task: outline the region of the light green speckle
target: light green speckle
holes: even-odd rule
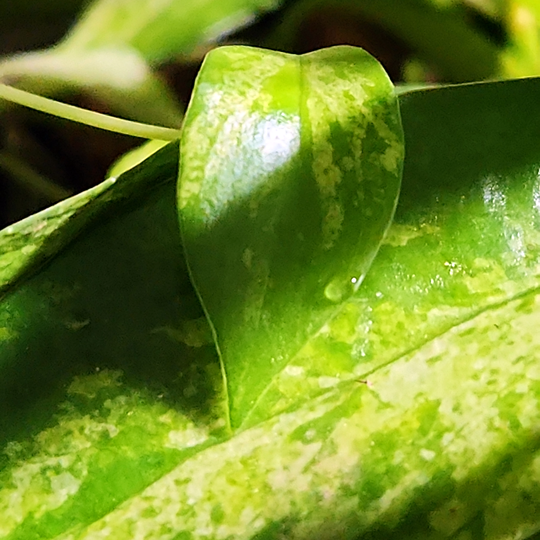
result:
[[[210,327],[206,317],[202,317],[195,319],[189,319],[181,321],[177,327],[168,326],[158,327],[152,330],[153,333],[165,333],[171,339],[191,347],[199,348],[213,343],[213,339]]]
[[[205,428],[199,428],[192,424],[188,424],[183,430],[174,430],[169,432],[166,447],[175,448],[181,450],[202,444],[204,442],[208,439],[208,430]]]
[[[340,380],[339,378],[333,377],[323,376],[318,378],[318,384],[319,388],[325,389],[334,387],[339,384]]]
[[[439,227],[426,223],[419,226],[405,225],[396,223],[392,223],[385,236],[383,243],[395,247],[401,247],[406,246],[409,241],[426,235],[434,235],[441,231]]]
[[[77,394],[85,396],[89,398],[94,398],[101,389],[120,386],[120,379],[122,376],[122,371],[114,371],[105,369],[91,375],[85,376],[76,376],[68,388],[68,394]]]
[[[387,171],[397,174],[402,162],[403,156],[403,152],[402,145],[396,140],[394,141],[390,140],[390,146],[381,155],[380,159],[383,166]]]
[[[253,252],[250,248],[246,248],[243,253],[242,256],[242,261],[246,268],[250,271],[251,267],[253,256]]]

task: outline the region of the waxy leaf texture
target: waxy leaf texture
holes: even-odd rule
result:
[[[210,53],[201,69],[183,127],[179,184],[179,210],[184,247],[192,278],[215,333],[226,379],[233,428],[241,426],[274,377],[283,370],[300,348],[332,318],[341,303],[359,288],[392,219],[399,191],[403,157],[403,136],[394,88],[378,62],[361,49],[343,46],[299,56],[242,47],[223,47]]]
[[[0,304],[0,534],[1,540],[117,540],[244,539],[485,539],[528,538],[540,529],[540,446],[538,435],[540,380],[540,122],[539,79],[413,91],[399,97],[407,150],[401,192],[394,219],[361,286],[332,304],[334,313],[268,380],[265,365],[258,371],[264,391],[245,414],[241,428],[231,430],[223,367],[213,340],[220,327],[207,324],[199,293],[212,320],[192,259],[188,260],[198,293],[193,287],[187,265],[179,229],[177,212],[182,210],[182,185],[178,202],[177,167],[187,146],[171,144],[118,178],[0,232],[2,289]],[[286,206],[278,215],[323,224],[324,211],[310,218],[306,199]],[[271,216],[269,194],[261,184],[252,205]],[[223,201],[240,201],[237,211],[249,209],[251,197],[224,189]],[[241,321],[241,301],[230,301],[231,317]],[[354,251],[342,262],[345,276],[358,257]],[[277,100],[290,80],[286,76],[275,83]],[[296,315],[309,323],[312,315],[297,307]],[[304,178],[306,186],[314,179],[311,167]],[[218,226],[231,216],[218,214]],[[321,302],[330,302],[322,287]],[[218,309],[229,309],[224,297]]]

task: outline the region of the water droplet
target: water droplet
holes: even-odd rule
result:
[[[336,303],[341,301],[352,292],[353,286],[351,282],[345,282],[342,280],[337,279],[333,280],[325,287],[324,292],[325,297],[332,302]]]

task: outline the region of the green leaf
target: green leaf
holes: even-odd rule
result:
[[[16,81],[17,87],[37,94],[56,95],[76,90],[88,92],[119,114],[131,119],[173,127],[179,127],[183,116],[183,111],[172,92],[156,74],[152,72],[145,60],[137,51],[126,47],[103,47],[90,50],[75,50],[64,45],[45,50],[16,55],[0,60],[0,81]],[[0,110],[8,104],[4,101],[0,101]]]
[[[183,240],[191,275],[216,335],[228,389],[233,428],[243,424],[274,376],[283,370],[297,352],[337,311],[341,303],[359,288],[393,216],[399,190],[403,153],[402,132],[397,103],[391,83],[377,61],[361,49],[338,47],[300,56],[240,47],[224,47],[209,53],[200,72],[183,128],[180,172],[179,207]]]
[[[178,237],[175,202],[177,147],[170,145],[105,188],[111,200],[103,211],[99,197],[84,210],[87,220],[67,242],[71,219],[57,229],[56,256],[12,284],[1,300],[0,395],[0,437],[4,448],[0,464],[0,537],[4,540],[94,540],[98,538],[157,540],[189,538],[267,538],[480,539],[526,538],[538,530],[540,490],[538,429],[540,381],[539,213],[540,79],[426,90],[399,97],[407,147],[402,190],[394,224],[362,286],[342,307],[336,316],[274,380],[274,398],[256,426],[228,435],[218,360],[205,338],[202,313],[187,276]],[[17,239],[18,225],[1,235],[2,247]],[[329,360],[337,376],[322,375]],[[371,386],[357,382],[365,375]]]
[[[165,180],[158,176],[154,178],[148,174],[148,168],[142,172],[139,168],[119,179],[109,178],[97,186],[4,229],[0,234],[0,294],[17,287],[23,280],[61,250],[90,224],[101,219],[102,215],[111,207],[122,201],[144,193]],[[157,162],[151,161],[150,170],[154,167],[158,172],[166,164],[175,163],[175,154],[160,158]]]
[[[70,50],[88,50],[105,47],[128,47],[137,51],[151,64],[167,61],[179,55],[187,55],[203,44],[215,41],[221,37],[251,22],[257,15],[278,8],[282,0],[205,0],[201,1],[185,0],[174,0],[157,4],[154,0],[132,0],[128,3],[122,0],[95,0],[87,9],[64,43]]]

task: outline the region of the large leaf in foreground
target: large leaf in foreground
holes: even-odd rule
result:
[[[299,56],[241,47],[224,47],[209,53],[200,72],[183,128],[179,185],[179,208],[184,246],[192,278],[214,329],[227,381],[232,427],[239,427],[272,379],[294,355],[334,314],[341,303],[359,288],[393,216],[401,179],[403,152],[403,138],[397,102],[391,82],[378,62],[363,50],[350,47],[337,47]]]
[[[303,365],[291,362],[275,380],[281,401],[264,411],[260,402],[258,425],[229,437],[219,428],[219,372],[216,359],[187,347],[172,350],[161,337],[199,345],[205,341],[170,302],[183,275],[174,219],[174,185],[163,186],[126,206],[119,203],[104,221],[93,224],[41,272],[12,288],[2,304],[3,326],[10,329],[9,315],[17,316],[24,331],[5,348],[19,364],[17,384],[24,389],[26,376],[37,379],[44,370],[50,374],[40,393],[4,395],[10,406],[4,413],[19,430],[10,432],[0,479],[0,537],[21,540],[94,540],[98,538],[165,540],[187,538],[407,538],[525,538],[539,528],[538,424],[540,307],[538,298],[540,125],[539,80],[422,91],[400,97],[408,151],[395,225],[362,287],[323,331],[302,350]],[[114,327],[101,340],[87,340],[84,349],[61,327],[74,303],[81,312],[101,303],[95,327],[71,325],[71,332],[104,332],[110,323]],[[134,337],[128,328],[151,328],[157,319],[180,322],[165,325],[165,332],[139,331]],[[40,295],[45,281],[73,294]],[[69,362],[53,363],[63,346],[75,351]],[[95,265],[102,269],[88,292],[67,285],[91,283]],[[154,160],[136,169],[155,178]],[[202,395],[211,414],[194,415]],[[200,375],[193,380],[177,379],[179,370]],[[369,369],[370,388],[355,379]],[[9,308],[25,297],[23,315]],[[25,417],[28,433],[23,430],[21,407],[32,412]],[[180,297],[186,301],[194,295],[186,286]],[[111,244],[100,250],[99,245],[111,235]],[[321,374],[335,369],[336,378]],[[121,309],[127,322],[116,317]]]

